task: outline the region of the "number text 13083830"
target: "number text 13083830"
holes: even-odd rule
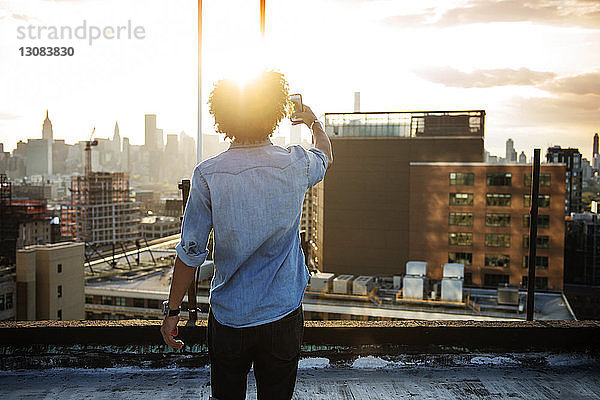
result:
[[[74,47],[20,47],[19,49],[21,57],[22,56],[74,56]]]

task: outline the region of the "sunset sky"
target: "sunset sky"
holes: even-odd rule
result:
[[[485,146],[493,154],[504,155],[504,142],[511,136],[518,152],[556,144],[577,147],[590,159],[593,132],[600,130],[600,0],[543,1],[487,0],[439,1],[339,0],[267,1],[266,39],[259,39],[259,0],[204,0],[203,77],[203,101],[205,105],[213,81],[225,76],[241,77],[266,65],[287,74],[293,92],[302,92],[304,101],[319,113],[352,111],[354,91],[361,91],[361,111],[486,109]],[[195,136],[197,99],[196,56],[197,2],[193,0],[32,0],[0,1],[0,141],[11,150],[19,139],[41,137],[42,122],[48,107],[56,138],[64,138],[69,143],[87,139],[95,125],[97,137],[110,137],[116,120],[119,124],[121,136],[129,137],[134,144],[144,143],[144,113],[157,113],[157,125],[167,133],[185,132]],[[98,39],[90,46],[86,40],[17,39],[18,26],[80,26],[84,20],[90,25],[102,27],[132,24],[144,28],[145,39]],[[20,57],[20,46],[73,46],[76,54],[71,57]],[[203,132],[212,133],[212,124],[205,106]],[[279,131],[286,135],[290,126],[286,121]]]

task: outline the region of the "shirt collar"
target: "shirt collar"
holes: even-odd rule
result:
[[[230,148],[246,148],[261,147],[265,146],[272,145],[272,141],[268,138],[263,141],[258,142],[246,143],[236,143],[235,141],[230,144]]]

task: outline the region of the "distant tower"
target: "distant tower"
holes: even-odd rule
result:
[[[52,175],[53,168],[52,167],[52,157],[53,149],[52,151],[53,137],[53,129],[52,124],[49,118],[49,113],[47,108],[45,120],[43,121],[42,136],[42,141],[45,142],[43,151],[44,155],[39,159],[34,161],[33,159],[39,158],[34,155],[29,156],[30,162],[37,163],[42,160],[43,165],[41,168],[40,173],[43,175]]]
[[[113,145],[116,152],[120,152],[121,150],[121,138],[120,138],[118,122],[116,122],[115,125],[113,139]]]
[[[145,141],[144,145],[147,151],[154,150],[157,148],[156,137],[156,114],[145,114]]]
[[[49,118],[48,110],[47,109],[46,117],[43,123],[42,136],[43,139],[48,139],[51,143],[53,139],[53,131],[52,124]]]
[[[360,113],[360,92],[354,92],[354,112],[358,113],[359,111]]]
[[[111,145],[114,158],[114,163],[113,168],[118,171],[122,170],[121,169],[122,159],[121,142],[121,138],[119,132],[118,122],[115,123],[114,133]]]
[[[597,155],[599,154],[599,137],[598,133],[596,133],[594,134],[593,143],[593,158]]]
[[[527,162],[527,157],[524,151],[522,151],[519,156],[519,161],[517,161],[521,164],[526,164]]]
[[[510,137],[506,142],[506,162],[516,162],[517,160],[517,153],[514,149],[514,143],[513,141]]]

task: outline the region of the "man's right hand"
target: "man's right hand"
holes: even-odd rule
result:
[[[180,340],[175,340],[174,337],[176,337],[178,333],[178,329],[177,324],[179,320],[179,315],[171,317],[165,316],[163,323],[160,330],[163,337],[164,342],[169,346],[175,349],[179,349],[183,348],[184,343]]]

